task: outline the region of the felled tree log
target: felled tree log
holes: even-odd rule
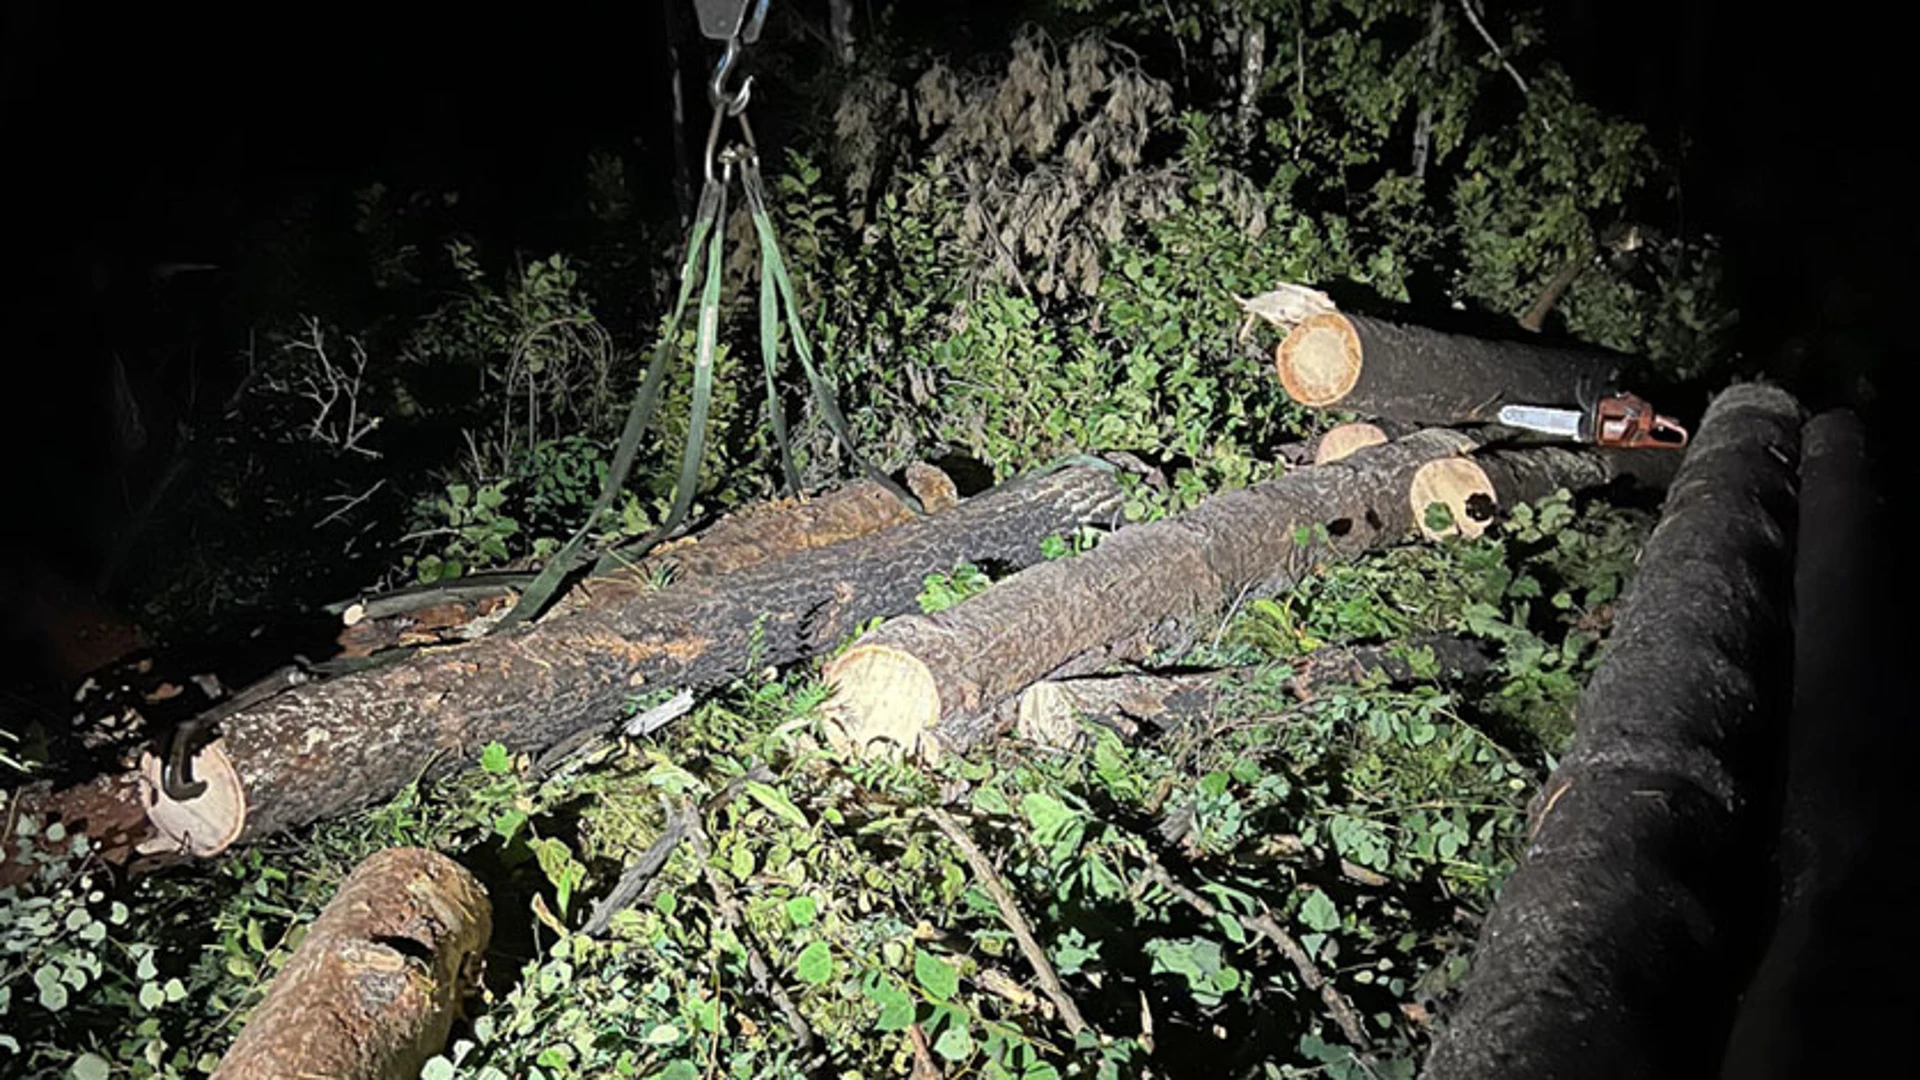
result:
[[[1089,656],[1102,660],[1136,660],[1183,640],[1239,598],[1270,594],[1292,583],[1313,565],[1398,541],[1409,533],[1414,515],[1408,492],[1415,471],[1427,462],[1466,453],[1474,438],[1456,431],[1430,430],[1246,489],[1217,494],[1179,517],[1123,529],[1086,554],[1033,567],[944,612],[895,619],[867,635],[826,667],[834,692],[827,731],[836,742],[863,750],[888,747],[929,758],[964,749],[998,733],[1010,719],[996,708],[1029,685]],[[1604,457],[1549,446],[1548,467],[1515,472],[1538,489],[1503,493],[1511,498],[1539,498],[1558,488],[1604,478]]]
[[[785,499],[765,504],[755,504],[725,516],[703,530],[654,549],[632,563],[591,578],[559,599],[554,612],[624,601],[663,582],[717,576],[792,553],[826,546],[913,520],[911,511],[881,484],[863,478],[807,500]],[[345,606],[338,642],[341,657],[363,657],[387,648],[426,645],[459,639],[464,628],[508,607],[532,574],[483,575],[439,586],[404,589]],[[906,484],[928,512],[941,512],[958,504],[954,481],[935,466],[916,462],[906,469]]]
[[[1627,358],[1596,350],[1557,348],[1534,343],[1476,339],[1349,314],[1321,313],[1299,322],[1274,352],[1277,372],[1285,392],[1299,404],[1423,424],[1493,423],[1505,403],[1591,407],[1616,389]]]
[[[1888,923],[1903,918],[1910,891],[1898,879],[1911,871],[1913,846],[1905,807],[1912,757],[1894,733],[1911,731],[1908,689],[1897,684],[1905,643],[1886,645],[1875,634],[1876,617],[1891,611],[1900,623],[1909,617],[1883,598],[1900,571],[1888,568],[1882,539],[1892,534],[1871,480],[1866,433],[1855,415],[1841,411],[1817,416],[1803,429],[1796,575],[1794,684],[1777,855],[1780,874],[1779,913],[1772,942],[1745,992],[1720,1076],[1735,1080],[1871,1074],[1873,1049],[1832,1035],[1843,1030],[1885,1030],[1908,1022],[1913,1004],[1904,954],[1887,946]]]
[[[476,988],[491,933],[491,909],[484,888],[468,871],[443,855],[416,847],[378,851],[353,870],[318,917],[212,1075],[213,1080],[414,1080],[427,1060],[444,1048],[465,993]]]
[[[1660,489],[1667,486],[1682,457],[1674,453],[1549,445],[1524,449],[1486,450],[1469,457],[1442,458],[1425,463],[1415,472],[1409,489],[1416,526],[1429,540],[1454,535],[1480,537],[1503,509],[1562,487],[1575,491],[1599,488],[1620,479]],[[1436,506],[1444,508],[1445,514],[1430,510]]]
[[[1779,737],[1790,692],[1792,657],[1789,625],[1800,414],[1796,401],[1778,389],[1747,384],[1714,400],[1679,472],[1611,636],[1609,650],[1579,702],[1576,741],[1536,799],[1526,851],[1482,929],[1471,977],[1434,1045],[1423,1075],[1431,1080],[1712,1076],[1726,1038],[1739,983],[1758,953],[1756,929],[1771,908],[1767,864],[1771,742]]]
[[[1015,728],[1022,738],[1057,748],[1071,745],[1079,736],[1078,720],[1084,718],[1112,727],[1131,738],[1143,726],[1164,731],[1209,718],[1233,689],[1261,677],[1260,667],[1166,673],[1137,671],[1043,680],[1028,687],[1019,695]],[[1438,679],[1474,679],[1482,677],[1491,669],[1492,655],[1486,643],[1450,636],[1431,636],[1411,642],[1351,647],[1333,646],[1317,650],[1298,660],[1285,688],[1296,697],[1308,701],[1330,685],[1357,683],[1376,676],[1398,685],[1419,681],[1429,659]]]
[[[762,666],[784,664],[832,649],[863,622],[913,609],[925,577],[965,561],[1019,567],[1037,561],[1042,538],[1117,520],[1123,497],[1112,471],[1078,465],[997,488],[932,517],[715,577],[636,595],[624,603],[569,611],[500,635],[419,653],[387,666],[295,688],[225,720],[223,734],[194,757],[196,776],[232,775],[242,797],[226,819],[200,820],[198,830],[242,843],[385,799],[423,775],[437,778],[471,761],[483,745],[496,739],[515,752],[536,752],[581,731],[617,721],[630,697],[662,687],[711,688]],[[29,793],[19,801],[23,812],[64,817],[72,828],[87,829],[80,812],[124,831],[128,798],[148,800],[147,826],[168,819],[169,800],[133,775],[106,775],[66,791]],[[188,836],[118,836],[121,841],[154,842],[205,854],[218,849]]]
[[[1334,426],[1323,434],[1315,443],[1312,463],[1316,465],[1328,464],[1342,459],[1360,450],[1390,441],[1388,434],[1380,426],[1367,422],[1353,422]]]

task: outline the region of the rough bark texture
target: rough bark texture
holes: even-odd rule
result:
[[[1887,521],[1871,481],[1865,431],[1852,413],[1834,412],[1813,419],[1803,431],[1796,594],[1793,714],[1788,726],[1785,783],[1777,856],[1781,880],[1779,917],[1771,944],[1745,995],[1721,1074],[1729,1080],[1868,1075],[1878,1063],[1872,1042],[1835,1033],[1897,1030],[1912,1019],[1910,958],[1887,945],[1887,928],[1909,917],[1910,890],[1900,880],[1913,866],[1909,824],[1910,754],[1898,747],[1895,732],[1911,732],[1910,699],[1896,686],[1906,644],[1885,647],[1875,633],[1875,617],[1889,610],[1881,599],[1892,579],[1881,542]],[[1911,615],[1894,609],[1889,617],[1903,624]]]
[[[1451,424],[1495,422],[1501,405],[1514,403],[1589,408],[1616,389],[1627,358],[1610,353],[1460,336],[1348,314],[1321,314],[1299,323],[1276,349],[1276,364],[1283,387],[1299,403],[1414,423]]]
[[[443,1049],[465,993],[476,986],[491,933],[491,909],[483,886],[460,865],[434,852],[413,847],[382,851],[366,859],[345,879],[212,1075],[214,1080],[414,1080],[428,1059]]]
[[[936,616],[901,617],[882,626],[830,663],[825,672],[836,690],[829,729],[841,743],[863,749],[888,746],[929,757],[966,748],[998,733],[1009,719],[998,706],[1033,683],[1071,665],[1083,671],[1087,661],[1136,660],[1190,640],[1196,629],[1245,597],[1270,594],[1289,585],[1313,565],[1400,540],[1411,528],[1410,480],[1419,465],[1470,451],[1473,438],[1455,431],[1431,430],[1243,490],[1220,493],[1176,518],[1120,530],[1087,554],[1034,567]],[[1571,476],[1546,468],[1530,474],[1542,489],[1520,495],[1529,499],[1597,476],[1584,455],[1556,449],[1550,459],[1578,467]]]
[[[1740,979],[1755,960],[1758,923],[1768,915],[1766,856],[1773,778],[1768,762],[1786,710],[1792,659],[1788,622],[1801,416],[1796,401],[1778,389],[1748,385],[1728,390],[1713,403],[1677,477],[1613,632],[1608,652],[1580,701],[1575,742],[1537,798],[1527,850],[1483,927],[1471,978],[1434,1045],[1423,1075],[1431,1079],[1699,1077],[1717,1068]]]
[[[504,634],[420,653],[391,665],[297,688],[229,719],[208,751],[225,755],[243,784],[249,808],[240,843],[377,802],[419,777],[441,776],[471,761],[483,744],[496,739],[516,751],[534,752],[583,730],[616,721],[630,696],[662,687],[710,688],[760,666],[782,664],[827,651],[863,622],[913,609],[925,576],[964,561],[1018,567],[1037,561],[1042,538],[1117,520],[1123,497],[1111,471],[1077,465],[985,493],[947,512],[828,547],[813,549],[716,578],[634,596],[630,602],[568,612]],[[23,798],[23,810],[74,820],[69,794],[62,792]],[[84,807],[100,812],[98,796]]]
[[[800,551],[822,547],[912,521],[912,512],[880,483],[861,479],[807,500],[788,499],[754,505],[725,516],[699,532],[654,549],[631,565],[583,582],[554,604],[554,613],[628,601],[635,595],[656,588],[656,582],[714,577]],[[336,638],[343,657],[367,656],[387,648],[426,645],[462,639],[464,628],[507,607],[529,575],[502,575],[492,583],[485,575],[444,588],[410,589],[369,599],[348,608],[349,625]],[[906,470],[907,485],[929,513],[951,509],[959,501],[953,480],[933,465],[915,463]]]
[[[1126,672],[1044,680],[1027,687],[1019,699],[1016,728],[1021,737],[1056,747],[1069,745],[1079,737],[1080,718],[1109,726],[1130,739],[1143,727],[1161,732],[1211,717],[1227,694],[1261,676],[1258,667],[1174,672]],[[1357,683],[1374,676],[1399,685],[1424,679],[1425,658],[1431,657],[1438,679],[1481,679],[1491,670],[1492,656],[1486,643],[1449,636],[1433,636],[1403,643],[1318,649],[1297,661],[1286,689],[1302,700],[1309,700],[1330,685]]]

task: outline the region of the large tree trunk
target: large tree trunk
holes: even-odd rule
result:
[[[484,888],[464,867],[437,853],[415,847],[379,851],[357,866],[324,909],[212,1075],[214,1080],[415,1080],[426,1061],[444,1048],[464,995],[477,987],[491,932],[491,909]]]
[[[1123,497],[1111,470],[1078,465],[1003,486],[932,517],[710,579],[630,597],[618,604],[563,612],[526,628],[455,646],[427,650],[392,665],[295,688],[227,719],[223,735],[195,756],[195,770],[215,790],[181,804],[159,796],[133,773],[111,774],[62,792],[26,794],[22,811],[60,816],[105,842],[138,843],[168,822],[159,840],[203,854],[377,802],[419,778],[441,776],[471,761],[483,745],[496,739],[515,751],[535,752],[582,731],[616,722],[632,697],[667,687],[710,688],[764,666],[788,663],[832,649],[864,622],[913,609],[926,574],[949,571],[960,561],[1018,567],[1038,560],[1040,540],[1090,524],[1116,524]],[[231,808],[214,803],[222,789],[234,789]],[[143,824],[138,820],[144,800],[154,800]]]
[[[1285,391],[1300,404],[1413,423],[1441,425],[1496,422],[1501,405],[1517,404],[1591,408],[1602,398],[1617,392],[1627,358],[1597,350],[1557,348],[1531,343],[1471,338],[1349,314],[1323,313],[1300,321],[1275,350],[1276,369]]]
[[[1664,516],[1648,542],[1604,659],[1580,701],[1575,742],[1537,798],[1526,851],[1483,928],[1470,980],[1436,1040],[1423,1076],[1432,1079],[1700,1077],[1717,1069],[1740,980],[1755,959],[1758,925],[1770,909],[1767,864],[1773,748],[1784,720],[1793,666],[1789,625],[1800,414],[1796,401],[1778,389],[1749,385],[1728,390],[1713,403],[1673,484]]]
[[[827,730],[836,741],[859,749],[889,747],[930,758],[967,748],[998,733],[1011,718],[999,706],[1022,689],[1070,664],[1079,674],[1108,660],[1141,660],[1157,649],[1178,647],[1231,604],[1289,586],[1314,565],[1399,541],[1407,535],[1419,509],[1410,501],[1411,480],[1422,465],[1468,453],[1475,440],[1457,431],[1429,430],[1253,487],[1217,494],[1178,518],[1123,529],[1086,554],[1033,567],[938,615],[897,618],[867,635],[825,668],[836,693]],[[1609,479],[1608,455],[1546,446],[1531,452],[1544,467],[1508,472],[1520,482],[1496,495],[1509,501],[1539,498],[1562,486],[1585,487]]]
[[[1837,1031],[1894,1030],[1912,1017],[1911,963],[1900,950],[1887,948],[1888,927],[1906,919],[1913,843],[1886,841],[1911,834],[1906,807],[1912,757],[1895,743],[1894,733],[1911,730],[1910,699],[1896,681],[1906,643],[1885,645],[1875,637],[1875,616],[1891,609],[1881,598],[1900,571],[1889,569],[1881,539],[1892,534],[1873,487],[1865,431],[1853,414],[1837,411],[1814,418],[1803,430],[1795,621],[1793,714],[1788,727],[1785,783],[1779,839],[1780,909],[1774,937],[1744,996],[1721,1073],[1728,1080],[1786,1080],[1797,1077],[1870,1075],[1879,1062],[1869,1041],[1834,1037]]]

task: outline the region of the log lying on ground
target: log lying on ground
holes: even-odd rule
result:
[[[867,635],[825,668],[834,690],[827,730],[837,743],[861,749],[889,747],[930,758],[965,749],[997,733],[1012,719],[997,707],[1021,690],[1072,663],[1084,673],[1088,660],[1136,660],[1181,642],[1233,602],[1285,588],[1318,562],[1350,556],[1406,537],[1415,513],[1408,494],[1413,474],[1424,463],[1465,453],[1475,445],[1471,436],[1455,431],[1431,430],[1246,489],[1218,494],[1179,517],[1123,529],[1086,554],[1033,567],[936,616],[897,618]],[[1606,455],[1546,446],[1537,451],[1548,466],[1513,473],[1537,489],[1502,492],[1506,497],[1529,499],[1607,479]]]
[[[581,731],[616,722],[631,697],[660,688],[718,686],[759,666],[784,664],[829,650],[866,621],[914,609],[925,576],[964,561],[1018,567],[1037,562],[1044,537],[1117,521],[1123,497],[1112,470],[1076,465],[986,492],[944,513],[724,575],[634,596],[628,603],[575,610],[479,641],[423,651],[391,665],[295,688],[226,720],[223,735],[195,755],[195,774],[208,777],[230,769],[241,790],[242,821],[201,821],[201,830],[245,842],[385,799],[423,775],[431,779],[470,763],[483,745],[496,739],[515,752],[535,752]],[[61,817],[80,830],[93,820],[124,831],[145,798],[160,806],[171,802],[130,774],[118,772],[60,792],[30,792],[20,799],[21,811]],[[133,836],[118,838],[209,851],[180,836]],[[148,814],[149,828],[164,815]]]
[[[822,547],[896,526],[914,518],[909,508],[878,482],[861,479],[807,500],[788,499],[753,505],[723,517],[705,529],[652,550],[631,564],[583,582],[555,603],[555,613],[589,606],[622,603],[660,583],[716,576],[797,552]],[[403,590],[346,606],[342,613],[345,626],[336,640],[342,657],[363,657],[387,648],[426,645],[460,639],[463,629],[507,608],[532,575],[483,575],[447,585]],[[935,466],[917,462],[906,468],[906,485],[930,513],[955,507],[959,498],[952,478]]]
[[[1479,538],[1502,509],[1563,487],[1576,491],[1598,488],[1619,480],[1654,488],[1666,488],[1682,457],[1674,453],[1549,445],[1520,450],[1485,450],[1472,456],[1437,459],[1420,466],[1411,480],[1410,491],[1415,523],[1424,536],[1435,540],[1454,535]],[[1435,506],[1444,508],[1444,514],[1430,510]]]
[[[1021,737],[1046,746],[1067,747],[1079,738],[1081,718],[1101,723],[1131,738],[1143,726],[1163,732],[1214,716],[1225,695],[1262,677],[1263,668],[1246,667],[1168,673],[1138,671],[1044,680],[1027,687],[1019,696],[1015,729]],[[1376,676],[1396,685],[1420,681],[1430,660],[1437,678],[1474,680],[1490,672],[1493,656],[1487,643],[1450,636],[1433,636],[1390,645],[1334,646],[1316,650],[1297,661],[1285,689],[1300,700],[1309,700],[1331,685],[1357,683]]]
[[[1362,449],[1390,441],[1388,434],[1378,425],[1366,422],[1354,422],[1337,425],[1329,430],[1316,440],[1312,462],[1316,465],[1328,464],[1342,459]]]
[[[483,886],[460,865],[434,851],[400,847],[376,853],[357,866],[324,909],[212,1075],[214,1080],[298,1080],[320,1076],[335,1080],[414,1080],[428,1059],[443,1050],[464,995],[477,987],[491,932],[491,909]]]
[[[1287,394],[1301,404],[1420,424],[1493,423],[1504,404],[1590,407],[1617,389],[1627,358],[1595,350],[1552,347],[1536,343],[1471,338],[1349,314],[1322,313],[1299,322],[1277,348],[1274,357],[1279,378]]]
[[[1771,742],[1779,737],[1791,680],[1790,601],[1800,414],[1794,399],[1777,389],[1748,385],[1728,390],[1713,403],[1671,489],[1665,514],[1648,542],[1603,660],[1579,702],[1575,742],[1537,798],[1528,848],[1483,927],[1471,977],[1434,1045],[1423,1075],[1430,1079],[1705,1077],[1716,1069],[1740,980],[1757,954],[1756,927],[1770,908],[1767,863]]]
[[[1796,574],[1794,685],[1777,856],[1781,878],[1780,909],[1772,941],[1743,998],[1720,1075],[1731,1080],[1787,1080],[1794,1077],[1871,1075],[1880,1063],[1869,1041],[1832,1037],[1838,1031],[1896,1030],[1912,1016],[1913,996],[1906,955],[1887,946],[1887,929],[1905,919],[1910,890],[1900,880],[1913,866],[1907,803],[1912,756],[1898,745],[1901,732],[1911,742],[1908,691],[1896,684],[1906,645],[1876,636],[1876,617],[1909,618],[1897,603],[1883,599],[1903,571],[1890,567],[1884,538],[1894,535],[1871,481],[1866,431],[1853,414],[1835,411],[1812,419],[1803,430]]]

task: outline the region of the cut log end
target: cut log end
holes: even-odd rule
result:
[[[1499,502],[1494,484],[1484,469],[1470,458],[1455,457],[1435,460],[1422,465],[1414,474],[1410,487],[1410,501],[1413,519],[1424,536],[1432,541],[1456,535],[1479,538],[1494,518]],[[1430,518],[1429,511],[1435,503],[1445,507],[1449,520],[1440,522],[1437,514]]]
[[[924,509],[931,514],[954,508],[959,502],[958,489],[953,479],[944,471],[930,464],[915,461],[909,464],[905,471],[906,486],[913,495],[919,499]]]
[[[1362,449],[1383,444],[1389,441],[1385,432],[1376,425],[1364,421],[1337,425],[1322,435],[1315,449],[1313,464],[1318,465],[1339,461]]]
[[[1054,682],[1041,682],[1028,687],[1019,697],[1015,733],[1021,738],[1038,745],[1054,749],[1068,749],[1078,741],[1079,729],[1077,711],[1073,697]]]
[[[151,753],[143,753],[140,765],[142,804],[156,835],[143,845],[143,850],[180,852],[203,857],[219,854],[239,838],[246,822],[247,804],[244,787],[225,750],[225,739],[217,739],[194,754],[190,765],[193,777],[205,785],[205,790],[191,799],[178,802],[167,795],[162,784],[160,760]]]
[[[1298,403],[1312,407],[1325,407],[1337,403],[1353,389],[1360,377],[1362,365],[1362,345],[1353,324],[1342,315],[1329,313],[1312,316],[1293,329],[1276,349],[1276,367],[1284,390]]]
[[[929,733],[940,713],[940,694],[933,676],[924,662],[905,651],[882,645],[855,646],[826,665],[824,674],[834,693],[825,708],[825,734],[837,750],[857,756],[897,755],[932,763],[939,758],[939,744]]]

